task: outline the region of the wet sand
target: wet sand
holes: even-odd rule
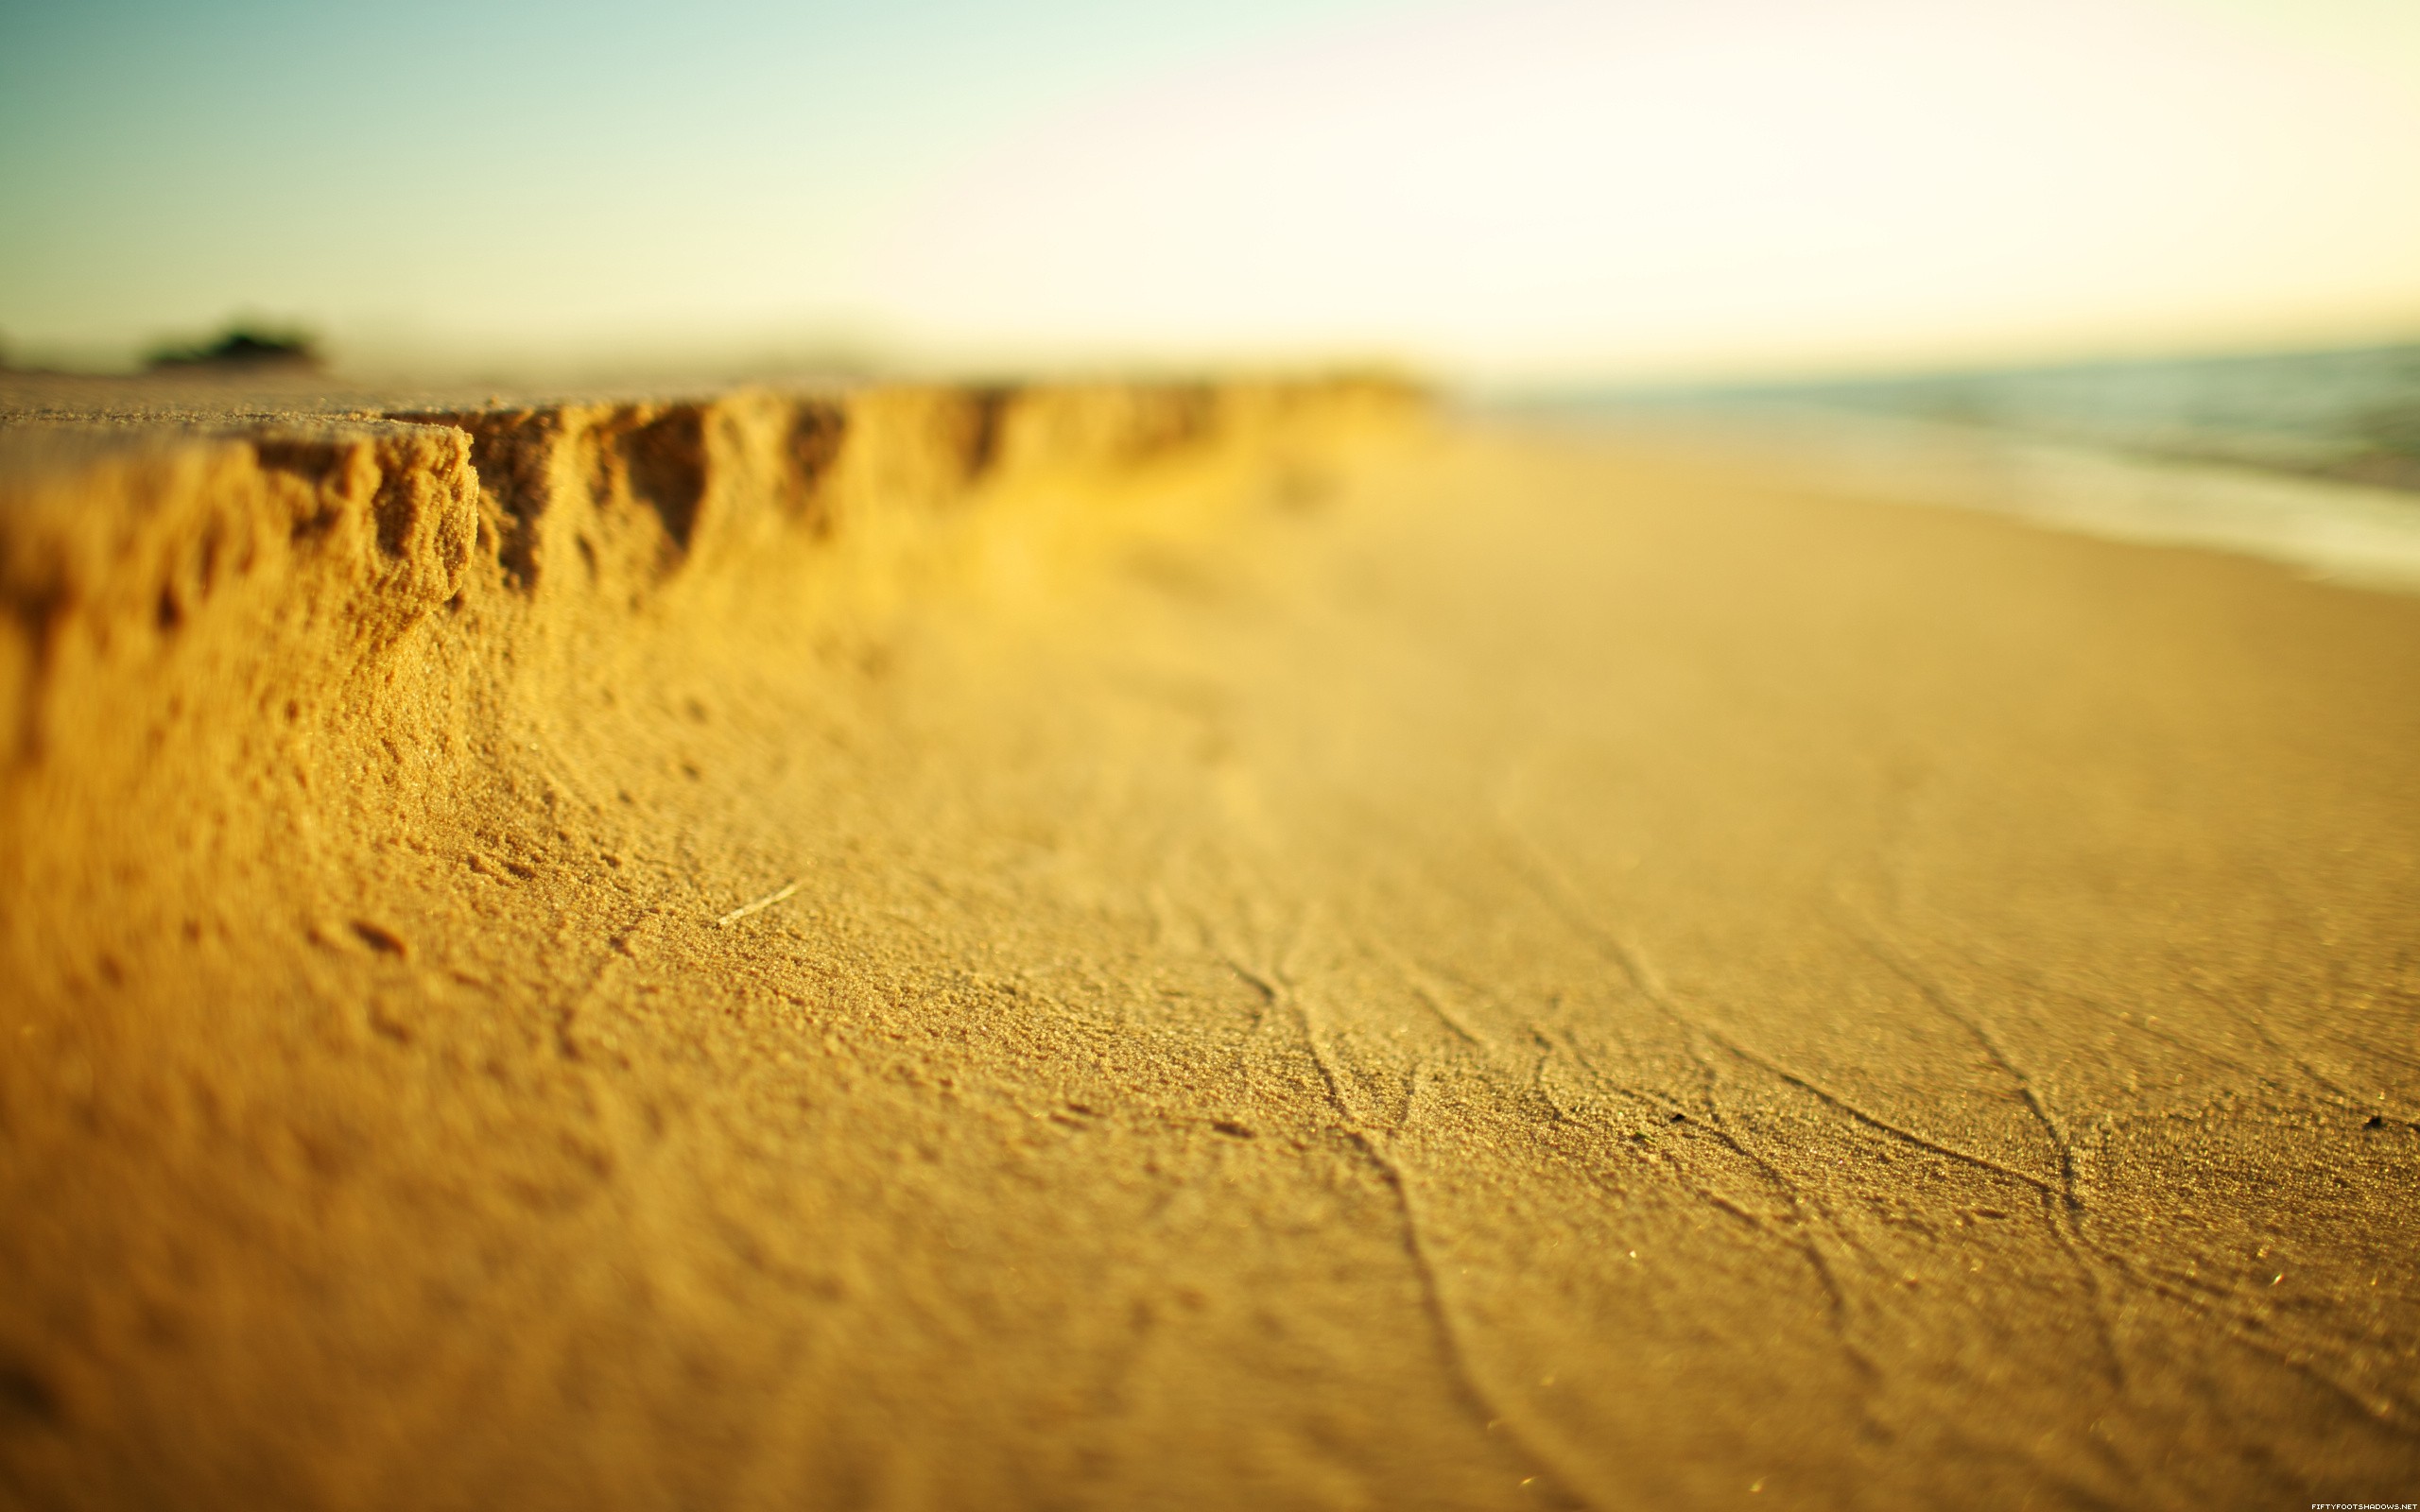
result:
[[[11,726],[0,821],[0,1497],[26,1506],[2266,1507],[2420,1495],[2420,600],[2303,581],[2279,566],[1859,498],[1737,456],[1432,421],[1383,389],[869,391],[826,400],[318,412],[158,429],[20,427],[0,439],[0,689]]]

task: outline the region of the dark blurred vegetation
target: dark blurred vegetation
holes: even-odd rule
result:
[[[149,369],[287,368],[316,369],[324,362],[316,336],[298,329],[281,329],[240,321],[208,342],[163,345],[147,354],[146,365]]]

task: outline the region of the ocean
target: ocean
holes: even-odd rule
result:
[[[1906,502],[1983,508],[2115,539],[2238,552],[2287,562],[2313,576],[2372,588],[2420,593],[2420,343],[2167,360],[2132,360],[1833,381],[1538,394],[1481,407],[1527,421],[1710,443],[1807,469],[1830,486]]]

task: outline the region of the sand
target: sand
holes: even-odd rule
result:
[[[0,455],[0,1501],[36,1507],[2267,1507],[2420,1497],[2420,602],[2300,580],[2281,566],[1865,499],[1735,456],[1443,421],[1382,385],[890,390],[566,404],[20,383]]]

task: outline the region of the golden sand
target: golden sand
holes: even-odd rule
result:
[[[539,406],[19,391],[0,467],[0,1500],[38,1507],[2267,1507],[2420,1496],[2420,604],[2297,580],[2279,567],[1840,496],[1770,466],[1433,421],[1383,387],[910,389]]]

